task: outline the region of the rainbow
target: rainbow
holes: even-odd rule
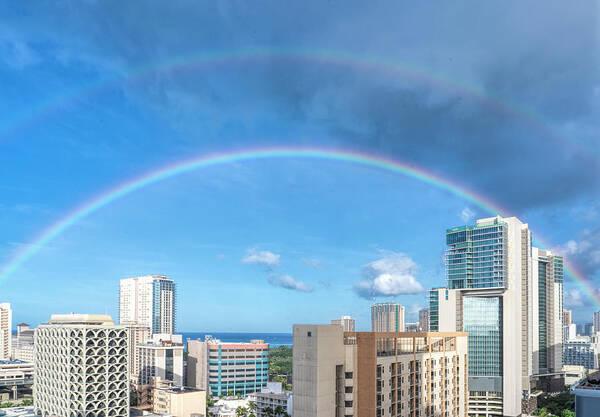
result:
[[[489,110],[513,118],[543,133],[546,137],[560,144],[568,140],[572,146],[589,154],[599,155],[599,149],[591,146],[584,148],[584,143],[559,134],[549,127],[547,121],[529,109],[501,98],[492,96],[483,89],[462,80],[451,79],[441,74],[433,73],[427,69],[406,63],[399,63],[383,57],[367,56],[334,50],[320,50],[295,48],[248,48],[248,49],[207,52],[200,54],[182,56],[155,64],[139,67],[119,77],[105,77],[92,83],[71,90],[57,97],[52,97],[25,111],[9,117],[0,131],[0,138],[10,138],[22,130],[41,124],[44,119],[65,108],[75,106],[80,102],[97,97],[119,88],[125,83],[140,83],[153,79],[156,75],[195,70],[211,66],[216,67],[237,64],[283,62],[304,62],[353,69],[359,72],[375,74],[389,80],[401,81],[406,80],[432,86],[451,93],[459,97],[468,97],[484,105]]]
[[[367,153],[332,149],[300,147],[270,147],[204,155],[175,163],[135,178],[112,188],[79,206],[36,236],[30,244],[25,246],[10,259],[0,270],[0,285],[4,282],[22,265],[36,254],[39,250],[79,221],[108,205],[128,195],[158,182],[199,169],[224,164],[254,160],[284,158],[303,158],[343,162],[362,165],[407,176],[447,191],[468,201],[494,215],[511,216],[508,212],[483,196],[446,178],[442,178],[415,165]],[[600,306],[600,299],[582,273],[567,261],[565,265],[567,273],[575,280],[583,291],[596,305]],[[552,245],[545,244],[538,239],[546,248]]]

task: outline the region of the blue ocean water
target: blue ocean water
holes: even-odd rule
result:
[[[180,332],[187,350],[187,339],[199,339],[204,340],[206,335],[211,335],[213,338],[221,340],[223,342],[250,342],[251,340],[258,339],[263,340],[271,346],[269,347],[292,346],[293,337],[291,333],[250,333],[242,332],[238,333],[232,332]]]

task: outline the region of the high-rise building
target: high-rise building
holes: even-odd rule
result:
[[[573,310],[563,309],[563,325],[569,325],[573,323],[572,318],[572,311]]]
[[[162,275],[151,275],[124,279],[120,280],[120,290],[119,319],[121,323],[138,323],[150,328],[153,334],[171,334],[175,333],[176,317],[176,290],[174,281]]]
[[[222,342],[207,335],[205,341],[188,339],[187,344],[188,349],[187,366],[187,385],[200,389],[205,389],[215,396],[234,394],[246,395],[260,390],[266,386],[268,380],[269,350],[269,345],[262,340],[253,340],[249,343],[236,343]],[[341,325],[334,325],[340,328],[342,332]]]
[[[129,352],[130,374],[130,379],[133,384],[137,384],[139,379],[140,361],[138,346],[139,345],[144,343],[151,338],[150,328],[144,325],[136,323],[120,323],[127,328],[129,339]]]
[[[12,351],[12,312],[11,308],[10,303],[0,303],[0,360],[7,360],[11,357]]]
[[[593,329],[594,333],[599,333],[600,331],[600,311],[598,312],[594,312],[593,317]]]
[[[372,331],[381,332],[403,332],[405,329],[405,324],[404,307],[396,303],[388,302],[390,303],[376,303],[371,306],[371,327]]]
[[[138,378],[137,385],[148,385],[152,383],[153,378],[160,378],[161,380],[170,381],[176,386],[180,387],[184,385],[184,377],[183,356],[184,348],[181,335],[165,334],[153,334],[151,339],[137,345],[139,365]]]
[[[53,315],[48,323],[39,326],[35,332],[35,363],[34,406],[36,414],[45,417],[54,415],[63,416],[129,417],[128,331],[123,326],[115,326],[110,316],[104,315],[76,314]]]
[[[584,328],[584,334],[585,336],[589,336],[591,337],[594,333],[594,324],[592,323],[585,323]]]
[[[331,320],[331,324],[336,324],[341,325],[345,332],[346,331],[355,331],[355,319],[349,316],[343,316],[339,319],[337,319]]]
[[[430,313],[429,309],[423,309],[419,311],[419,330],[422,331],[428,332],[429,331]]]
[[[576,327],[575,323],[571,323],[571,324],[563,326],[563,344],[572,339],[575,339],[577,335],[576,331]]]
[[[563,261],[561,257],[531,246],[532,237],[527,225],[515,218],[495,217],[477,220],[476,225],[447,229],[446,236],[447,288],[435,288],[430,291],[430,331],[463,331],[469,334],[469,368],[470,414],[485,416],[520,416],[522,412],[522,400],[526,401],[533,386],[540,378],[559,378],[562,371]]]
[[[431,416],[462,417],[466,415],[467,405],[467,337],[465,333],[343,332],[339,325],[293,325],[293,417],[326,417],[349,416],[371,417],[382,416]]]

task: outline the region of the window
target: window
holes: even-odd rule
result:
[[[345,407],[350,408],[353,406],[353,402],[351,401],[345,401]]]
[[[351,386],[346,386],[345,389],[345,393],[352,393],[353,391],[353,387]]]
[[[353,377],[353,372],[345,372],[345,379],[352,379]]]
[[[311,337],[312,336],[312,332],[308,331],[310,332],[307,332],[307,337]]]

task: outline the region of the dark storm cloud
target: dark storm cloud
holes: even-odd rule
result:
[[[29,12],[16,20],[7,9],[4,36],[25,50],[31,48],[66,65],[90,65],[126,75],[133,68],[168,61],[178,56],[255,47],[286,49],[336,50],[363,57],[372,56],[422,69],[425,74],[441,74],[447,82],[377,69],[298,59],[265,59],[185,72],[158,72],[139,89],[135,84],[127,87],[128,96],[144,101],[189,136],[206,131],[226,144],[230,125],[252,137],[272,137],[281,130],[296,143],[295,130],[309,143],[316,143],[303,133],[313,131],[331,138],[330,145],[368,150],[409,161],[443,176],[454,178],[518,213],[529,208],[562,203],[570,199],[600,194],[598,103],[600,99],[597,5],[590,1],[575,2],[541,1],[432,3],[422,2],[210,2],[178,1],[141,6],[138,2],[106,1],[33,3]],[[459,85],[469,85],[494,100],[478,99]],[[41,48],[33,41],[41,36],[51,40]]]

